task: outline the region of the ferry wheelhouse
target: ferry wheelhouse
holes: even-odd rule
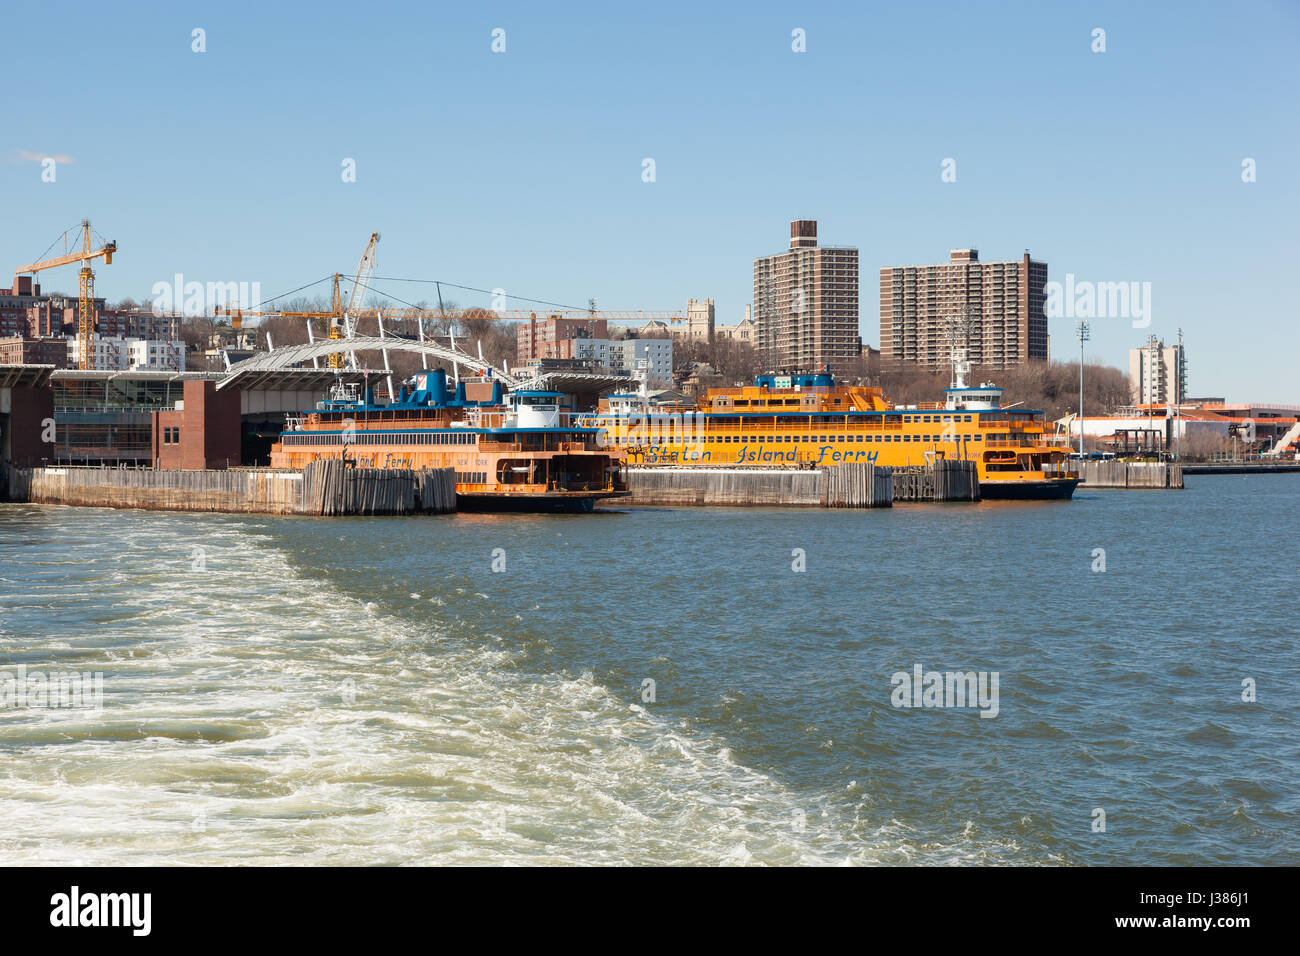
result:
[[[967,386],[958,374],[940,404],[892,405],[879,388],[837,385],[829,372],[824,373],[758,376],[753,387],[711,389],[694,404],[652,406],[645,392],[608,396],[587,423],[608,430],[610,444],[625,449],[630,465],[685,466],[825,467],[848,462],[870,462],[884,466],[918,466],[940,458],[976,461],[983,498],[1070,498],[1079,482],[1076,474],[1049,473],[1045,467],[1066,461],[1071,450],[1048,430],[1045,413],[1001,405],[1002,390],[993,385]]]
[[[337,457],[357,467],[394,468],[455,468],[458,504],[463,510],[590,511],[598,499],[627,495],[623,451],[601,446],[597,427],[579,424],[572,413],[561,409],[561,393],[521,389],[506,394],[499,382],[479,386],[491,391],[482,401],[468,400],[463,382],[450,394],[444,370],[422,371],[389,402],[377,402],[371,389],[341,383],[314,409],[292,418],[271,451],[271,466],[296,469],[316,460]]]

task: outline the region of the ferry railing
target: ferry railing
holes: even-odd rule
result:
[[[1040,439],[1027,437],[1020,439],[1002,439],[988,440],[983,443],[986,448],[994,449],[1015,448],[1039,448],[1043,449],[1054,448],[1066,448],[1063,442],[1050,439]]]

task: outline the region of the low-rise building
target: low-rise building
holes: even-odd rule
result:
[[[41,338],[34,338],[23,336],[0,338],[0,365],[48,365],[58,368],[67,368],[69,364],[69,340],[63,337]]]
[[[145,370],[185,371],[185,346],[181,340],[155,340],[95,335],[90,338],[93,360],[89,368],[114,371]],[[69,344],[70,364],[75,367],[82,367],[81,343],[77,337],[68,339]]]
[[[729,340],[743,342],[752,346],[756,344],[756,326],[751,315],[751,305],[746,305],[743,319],[738,324],[731,326],[716,326],[714,332],[715,338],[719,340]]]
[[[519,323],[517,331],[517,360],[520,366],[537,359],[550,358],[575,358],[571,344],[577,340],[606,339],[610,336],[606,319],[586,318],[568,318],[560,316],[550,316]]]
[[[611,371],[631,373],[645,367],[651,381],[672,381],[673,365],[673,340],[660,338],[636,338],[620,340],[600,339],[575,339],[570,342],[574,359],[593,361],[603,368]]]

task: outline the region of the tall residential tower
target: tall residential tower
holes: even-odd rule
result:
[[[789,251],[754,260],[754,310],[757,347],[768,370],[815,370],[826,364],[836,370],[857,359],[861,351],[858,312],[859,273],[857,248],[817,246],[817,221],[799,220],[791,223]]]
[[[942,367],[948,364],[952,346],[964,347],[970,364],[993,368],[1005,368],[1048,358],[1048,327],[1045,309],[1048,264],[1032,260],[1027,251],[1021,260],[981,263],[976,249],[951,250],[948,264],[888,267],[880,269],[880,346],[883,360]]]

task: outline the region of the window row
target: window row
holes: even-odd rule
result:
[[[917,435],[892,433],[869,435],[847,435],[843,434],[827,436],[783,435],[772,436],[752,435],[719,436],[715,435],[706,436],[702,439],[704,443],[748,443],[752,442],[783,443],[809,443],[816,444],[913,442],[930,443],[966,441],[982,441],[981,434],[950,435],[934,434]],[[687,440],[686,444],[694,443]]]
[[[472,432],[440,433],[421,432],[386,433],[359,430],[354,432],[334,433],[310,432],[286,433],[280,436],[285,445],[330,445],[353,444],[376,445],[475,445],[478,433]]]

